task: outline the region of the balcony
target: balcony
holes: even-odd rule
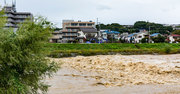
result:
[[[14,27],[16,25],[12,24],[9,23],[4,26],[10,27]]]
[[[23,19],[30,18],[30,16],[23,16],[17,15],[19,16],[15,16],[15,18],[22,18]]]
[[[55,35],[51,38],[54,39],[62,39],[62,36]]]
[[[64,38],[61,40],[68,41],[74,41],[76,39],[74,38]]]
[[[10,14],[5,14],[5,16],[9,18],[10,17],[14,17],[14,15]]]
[[[69,25],[64,27],[69,28],[73,28],[86,27],[95,27],[93,26],[81,26],[77,25],[79,26],[73,26]]]
[[[77,30],[78,31],[70,30],[63,30],[62,33],[70,32],[74,33],[72,32],[76,33],[79,31]]]
[[[63,36],[76,37],[77,37],[77,33],[64,33]]]
[[[12,19],[7,19],[8,22],[14,22],[14,20]]]
[[[23,20],[16,20],[16,23],[23,23],[25,21]]]
[[[62,36],[69,37],[77,37],[77,35],[64,35]]]

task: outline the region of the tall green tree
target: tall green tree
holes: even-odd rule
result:
[[[149,30],[149,26],[150,27],[151,33],[155,33],[168,34],[173,31],[173,28],[170,26],[164,26],[161,24],[154,23],[143,21],[137,21],[134,25],[134,29],[144,29]]]
[[[52,76],[52,74],[58,70],[58,67],[56,63],[50,61],[46,56],[47,53],[43,45],[47,42],[51,32],[51,24],[47,22],[44,18],[38,18],[33,21],[29,21],[27,20],[24,24],[20,25],[19,24],[20,28],[15,32],[13,32],[13,30],[8,29],[4,29],[5,21],[6,20],[3,16],[3,12],[1,10],[0,15],[0,94],[32,94],[43,93],[47,92],[48,88],[48,85],[44,84],[43,79],[48,76]]]
[[[176,30],[172,33],[175,34],[176,34],[180,35],[180,30]]]
[[[159,35],[156,37],[155,37],[151,39],[155,42],[153,43],[164,43],[166,38],[163,36]]]

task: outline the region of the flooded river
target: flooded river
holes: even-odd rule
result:
[[[53,59],[55,62],[62,63],[62,68],[57,72],[53,78],[46,79],[46,81],[50,86],[48,94],[180,94],[180,54],[176,55],[106,55],[92,56],[86,57],[80,56],[68,58]]]

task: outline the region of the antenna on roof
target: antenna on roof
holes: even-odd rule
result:
[[[16,6],[16,0],[14,1],[14,5]]]
[[[12,0],[12,6],[15,7],[16,7],[16,0]]]
[[[12,6],[14,6],[14,4],[13,0],[12,1]]]
[[[6,0],[4,0],[4,4],[6,5]]]

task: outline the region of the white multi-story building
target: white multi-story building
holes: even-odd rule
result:
[[[16,10],[16,6],[14,1],[13,4],[9,6],[10,5],[6,5],[2,8],[4,11],[5,15],[3,16],[7,17],[7,22],[5,26],[7,28],[12,28],[17,29],[18,28],[20,23],[22,23],[26,20],[28,19],[31,20],[33,19],[33,15],[31,13],[27,12],[17,12]]]

